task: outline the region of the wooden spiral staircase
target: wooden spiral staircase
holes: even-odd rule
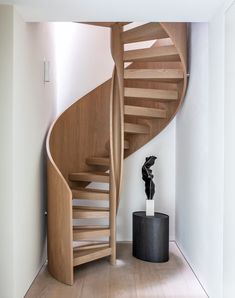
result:
[[[69,285],[73,285],[73,267],[103,257],[110,256],[111,264],[115,264],[116,256],[116,215],[119,201],[123,162],[124,158],[136,151],[163,130],[176,114],[184,98],[187,84],[187,25],[183,23],[149,23],[125,30],[126,23],[89,23],[94,25],[110,27],[111,35],[111,51],[115,65],[112,78],[102,84],[68,108],[52,125],[48,134],[47,141],[48,173],[48,264],[50,273],[58,280]],[[126,44],[137,43],[154,39],[153,44],[148,48],[142,48],[125,51]],[[94,187],[91,181],[101,185],[107,184],[107,188]],[[95,220],[95,225],[90,223]],[[106,225],[102,224],[106,219]]]

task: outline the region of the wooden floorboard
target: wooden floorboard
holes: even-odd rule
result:
[[[47,266],[44,266],[32,285],[25,297],[28,298],[117,298],[181,298],[203,298],[207,296],[194,274],[182,255],[174,242],[170,242],[170,261],[166,263],[151,263],[142,261],[132,257],[132,248],[130,243],[119,243],[117,251],[118,257],[116,266],[111,266],[106,258],[86,264],[80,266],[75,269],[75,281],[73,286],[67,286],[57,281],[51,277],[47,270]]]

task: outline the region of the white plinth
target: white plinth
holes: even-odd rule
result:
[[[146,216],[154,216],[154,200],[146,200]]]

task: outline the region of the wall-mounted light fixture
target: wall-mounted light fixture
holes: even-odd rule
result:
[[[46,82],[50,82],[50,61],[44,60],[44,80],[45,84]]]

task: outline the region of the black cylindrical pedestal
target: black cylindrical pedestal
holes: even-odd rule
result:
[[[146,216],[146,212],[141,211],[133,213],[133,256],[142,260],[152,262],[165,262],[169,260],[169,216],[161,213],[157,213],[153,216]]]

